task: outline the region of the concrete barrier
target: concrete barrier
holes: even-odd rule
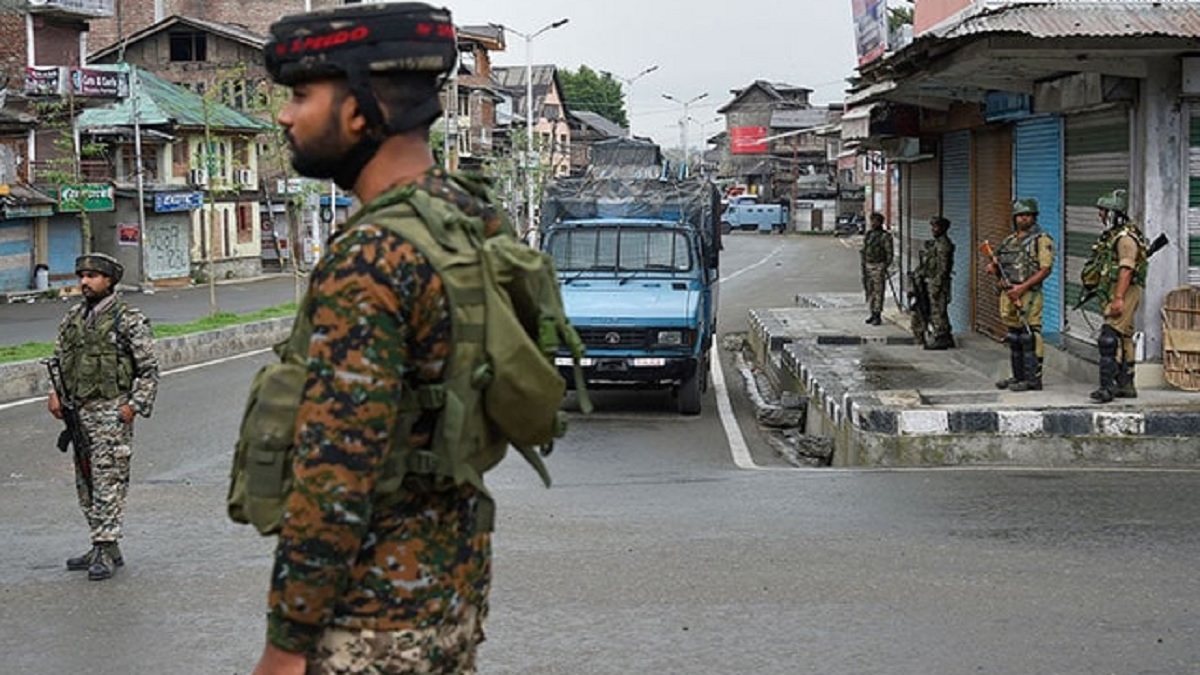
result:
[[[157,340],[155,345],[161,371],[167,370],[268,347],[286,338],[292,325],[292,316],[232,326],[216,330]],[[0,364],[0,403],[47,395],[50,388],[46,367],[36,360]]]

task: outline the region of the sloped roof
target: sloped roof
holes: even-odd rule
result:
[[[1173,37],[1200,38],[1200,4],[1193,1],[1167,2],[1050,2],[996,6],[954,23],[921,35],[919,40],[927,36],[945,39],[1000,33],[1012,33],[1038,38],[1081,37]]]
[[[274,128],[271,123],[257,119],[217,102],[208,102],[202,97],[187,89],[171,83],[141,68],[131,67],[131,77],[137,77],[136,85],[131,81],[131,90],[135,87],[138,93],[138,120],[142,125],[190,128],[203,128],[207,125],[211,128],[226,131],[260,132]],[[80,114],[77,123],[80,129],[132,126],[134,122],[134,106],[130,97],[105,106],[88,109]]]
[[[513,98],[515,115],[523,118],[525,111],[526,84],[524,67],[497,66],[492,68],[492,79],[498,88],[505,90]],[[553,65],[534,65],[530,67],[533,95],[535,101],[534,110],[540,109],[540,104],[544,99],[552,86],[558,88],[560,96],[562,94],[561,85],[558,78],[557,67]],[[566,101],[561,103],[566,109]]]
[[[724,113],[735,105],[753,90],[759,90],[765,93],[772,101],[784,104],[789,103],[800,103],[796,99],[783,95],[787,92],[797,92],[812,93],[811,89],[780,82],[771,82],[764,80],[757,80],[745,88],[730,90],[734,97],[732,101],[717,109],[717,113]]]
[[[124,41],[127,49],[129,43],[135,43],[161,32],[180,26],[221,36],[253,48],[262,49],[267,41],[267,36],[258,34],[239,24],[222,23],[194,17],[173,15],[130,35]],[[92,53],[88,60],[97,61],[116,54],[122,46],[121,42],[116,42]]]
[[[626,134],[624,128],[599,114],[591,111],[571,111],[570,116],[576,119],[600,133],[610,138],[615,138],[622,137]]]

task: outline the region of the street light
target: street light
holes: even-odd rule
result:
[[[702,146],[700,154],[700,169],[703,176],[705,169],[704,157],[706,150],[708,138],[705,132],[707,126],[718,123],[723,122],[723,117],[717,116],[707,120],[697,120],[693,118],[688,119],[697,123],[700,128],[700,135],[702,142]]]
[[[703,99],[709,95],[705,92],[694,97],[686,101],[683,101],[669,94],[663,93],[663,98],[682,105],[683,109],[683,114],[680,120],[681,138],[681,144],[683,152],[684,164],[685,172],[689,165],[689,154],[687,129],[689,116],[687,111],[691,105]]]
[[[627,78],[610,73],[614,78],[623,83],[631,90],[634,82],[643,77],[657,70],[660,67],[657,65],[653,65],[644,69],[634,76]],[[630,103],[627,107],[628,117],[627,137],[632,137],[632,121],[633,117],[632,106],[632,95],[630,95]]]
[[[533,98],[531,49],[533,40],[543,33],[562,26],[570,21],[567,17],[546,25],[531,34],[524,33],[502,24],[492,24],[508,32],[515,34],[523,38],[526,43],[526,63],[525,67],[526,97],[525,105],[526,111],[526,132],[527,136],[526,155],[524,159],[526,187],[527,233],[535,230],[533,211],[533,202],[534,188],[529,163],[530,159],[533,155],[533,116],[532,112]]]

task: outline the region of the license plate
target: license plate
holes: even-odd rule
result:
[[[631,364],[635,367],[661,367],[665,366],[666,362],[665,358],[634,358]]]

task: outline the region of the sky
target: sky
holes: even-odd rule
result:
[[[856,60],[850,0],[578,0],[441,0],[450,9],[456,25],[502,24],[527,35],[563,18],[569,23],[541,34],[531,42],[533,64],[552,64],[575,71],[581,64],[626,80],[655,65],[658,69],[623,87],[634,135],[649,136],[665,148],[680,146],[683,102],[708,94],[688,107],[688,145],[697,149],[702,134],[709,137],[724,126],[716,111],[733,100],[731,90],[744,88],[759,79],[809,88],[814,106],[843,101],[846,78],[854,74]],[[493,65],[525,67],[526,39],[510,32],[506,51],[491,54]],[[678,104],[663,98],[664,93],[676,98]]]

